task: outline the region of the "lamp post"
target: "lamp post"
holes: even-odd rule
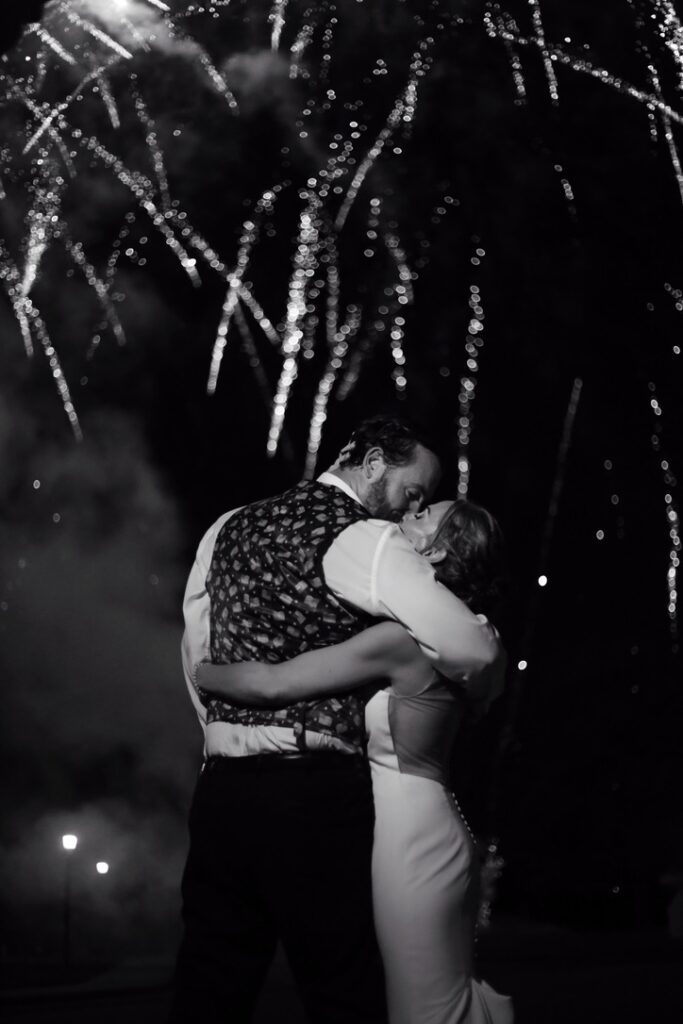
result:
[[[71,834],[64,834],[62,838],[62,845],[66,855],[64,882],[63,913],[63,940],[64,962],[65,967],[69,967],[71,962],[71,898],[72,854],[78,843],[78,836]]]

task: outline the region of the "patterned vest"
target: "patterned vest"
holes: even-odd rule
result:
[[[322,559],[334,539],[350,524],[369,517],[361,505],[336,487],[307,481],[277,497],[251,504],[230,517],[218,534],[206,583],[211,605],[211,659],[215,664],[248,660],[280,663],[310,649],[334,645],[354,635],[373,623],[372,617],[339,602],[328,588],[323,577]],[[335,737],[362,749],[364,742],[364,697],[359,691],[348,694],[298,702],[281,709],[236,707],[217,697],[208,703],[207,722],[221,721],[245,725],[275,725],[293,728],[299,750],[306,750],[305,735],[307,730]]]

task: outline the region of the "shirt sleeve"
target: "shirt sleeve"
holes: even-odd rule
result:
[[[335,595],[374,616],[393,619],[405,627],[441,674],[463,685],[473,700],[488,700],[501,689],[505,658],[497,631],[484,617],[474,615],[461,600],[435,579],[434,570],[428,561],[418,554],[396,525],[376,520],[366,520],[350,526],[337,537],[323,559],[323,568],[327,584]]]
[[[210,527],[201,540],[188,578],[183,601],[183,612],[185,627],[181,644],[182,665],[186,684],[202,728],[206,729],[206,710],[199,698],[194,680],[196,666],[201,662],[210,659],[210,599],[206,587],[206,579],[210,566],[216,539],[223,525],[236,510],[232,510],[221,517]]]

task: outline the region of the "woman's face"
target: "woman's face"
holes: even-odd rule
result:
[[[399,525],[402,531],[420,554],[431,546],[444,519],[454,504],[452,501],[443,501],[426,506],[421,512],[413,513],[406,513],[402,518]]]

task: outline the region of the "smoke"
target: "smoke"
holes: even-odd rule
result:
[[[46,6],[43,20],[46,28],[53,31],[56,38],[64,37],[65,17],[69,35],[63,39],[66,46],[73,45],[76,50],[97,48],[110,59],[117,56],[127,59],[136,55],[156,51],[169,56],[184,58],[199,65],[209,58],[199,43],[178,30],[171,19],[174,12],[169,5],[140,0],[69,0],[68,6],[58,0]]]
[[[5,808],[0,833],[0,871],[6,882],[3,904],[7,923],[4,942],[11,956],[29,932],[48,954],[56,949],[64,860],[59,836],[74,831],[81,838],[73,861],[74,885],[86,893],[93,949],[107,937],[129,953],[133,940],[160,948],[172,941],[185,847],[187,808],[201,753],[201,734],[184,688],[179,653],[182,590],[187,570],[184,539],[176,501],[165,483],[146,436],[142,374],[178,327],[166,298],[135,268],[120,269],[115,286],[127,295],[120,314],[132,342],[120,351],[107,329],[93,361],[85,358],[102,311],[82,272],[54,245],[42,260],[32,296],[44,315],[82,417],[84,442],[75,443],[62,416],[47,366],[39,357],[27,361],[9,304],[0,307],[3,346],[0,400],[0,732]],[[114,177],[99,170],[78,175],[69,201],[68,220],[73,236],[101,255],[103,239],[114,239],[128,196]],[[21,252],[22,223],[32,193],[14,182],[2,205],[2,232],[11,251]],[[174,43],[159,13],[140,3],[125,4],[140,37],[169,50]],[[71,4],[86,19],[88,5],[100,18],[108,4]],[[108,378],[99,393],[77,385],[88,378]],[[96,875],[97,859],[111,863],[106,879]],[[59,4],[47,7],[44,21],[57,16]]]
[[[268,50],[256,50],[248,53],[237,53],[228,58],[224,65],[226,76],[240,100],[240,109],[245,114],[253,114],[265,109],[282,109],[281,118],[290,129],[297,111],[296,96],[290,78],[290,64],[281,54]]]
[[[154,6],[142,0],[71,0],[68,7],[78,17],[99,26],[127,50],[132,53],[153,48],[169,54],[192,56],[196,54],[198,48],[193,41],[176,34],[171,23],[165,18],[162,6]],[[53,14],[58,15],[61,3],[49,4],[45,12],[48,23]]]
[[[46,436],[40,422],[18,406],[16,395],[0,395],[1,508],[0,513],[0,634],[2,638],[2,755],[6,787],[0,870],[11,883],[9,906],[38,908],[59,898],[63,855],[58,838],[69,830],[82,837],[78,853],[82,886],[92,885],[96,859],[112,864],[100,913],[112,912],[106,931],[123,933],[133,918],[149,932],[173,912],[183,854],[186,809],[200,753],[200,733],[185,693],[178,648],[181,631],[180,597],[186,568],[180,560],[181,539],[177,509],[152,462],[139,424],[129,415],[107,410],[88,417],[84,442],[77,446],[65,432],[60,440]]]

